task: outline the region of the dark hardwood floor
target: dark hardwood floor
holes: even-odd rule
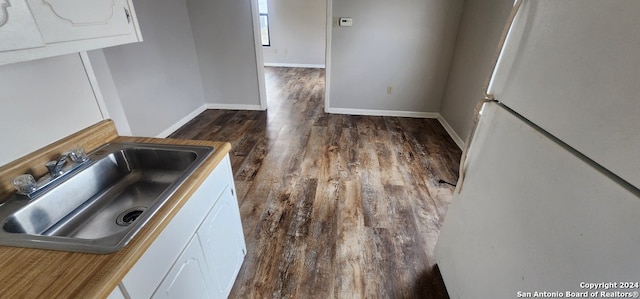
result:
[[[251,111],[207,110],[172,135],[177,138],[229,141],[234,147],[230,153],[248,252],[230,298],[448,298],[442,279],[434,266],[433,251],[454,187],[439,183],[439,179],[456,183],[461,152],[437,120],[390,117],[352,116],[324,113],[324,69],[265,68],[269,105],[268,112]]]

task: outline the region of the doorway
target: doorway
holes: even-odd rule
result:
[[[331,22],[330,12],[331,0],[251,0],[253,8],[254,36],[256,49],[256,57],[258,78],[261,91],[261,108],[266,110],[271,104],[268,89],[271,84],[265,81],[270,79],[265,76],[265,68],[285,68],[324,69],[327,75],[329,66],[329,49]],[[325,86],[325,103],[328,95],[328,80]]]

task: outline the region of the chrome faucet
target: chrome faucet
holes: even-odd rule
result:
[[[54,178],[58,177],[64,174],[63,167],[67,163],[69,159],[76,164],[76,167],[83,162],[87,161],[87,156],[83,148],[76,148],[72,150],[64,153],[56,160],[47,162],[45,165],[47,168],[51,177]]]
[[[69,156],[66,152],[60,156],[56,161],[50,161],[45,164],[49,172],[50,176],[54,178],[59,176],[63,174],[63,173],[62,169],[65,164],[66,163]]]
[[[25,195],[29,198],[36,196],[38,192],[58,178],[78,168],[89,160],[83,148],[76,148],[68,152],[63,153],[57,160],[49,161],[45,165],[50,175],[45,175],[37,181],[35,179],[32,175],[28,174],[20,175],[13,180],[13,184],[18,194]],[[65,167],[68,163],[70,165]]]

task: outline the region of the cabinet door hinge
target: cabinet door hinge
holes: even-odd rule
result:
[[[126,8],[124,8],[125,13],[127,20],[130,25],[131,22],[131,16],[128,9]]]
[[[234,189],[232,188],[230,189],[232,196],[235,196]]]

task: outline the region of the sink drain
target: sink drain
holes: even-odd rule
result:
[[[134,222],[147,208],[148,207],[133,207],[135,208],[131,208],[124,211],[118,216],[116,220],[116,224],[120,226],[128,226]]]

